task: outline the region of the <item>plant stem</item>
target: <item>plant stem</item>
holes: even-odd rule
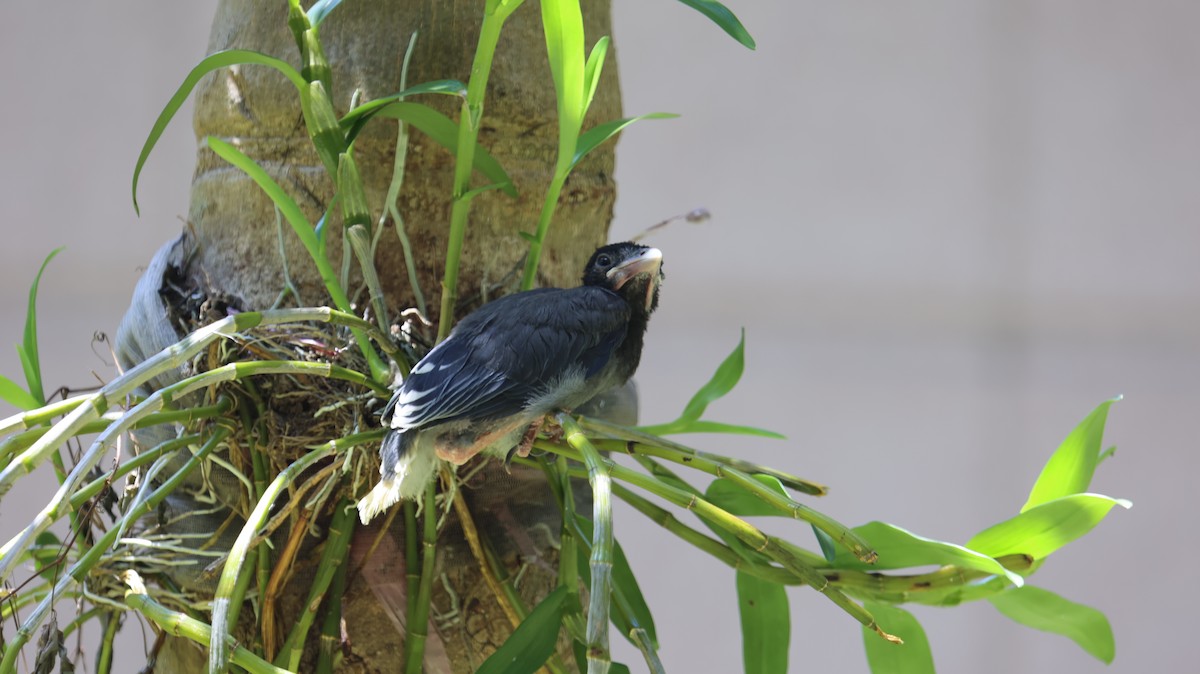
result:
[[[356,523],[354,503],[344,496],[336,505],[332,520],[329,526],[325,547],[319,562],[309,594],[299,619],[295,624],[281,651],[274,661],[276,665],[291,670],[296,670],[303,652],[306,638],[321,603],[339,568],[346,565],[346,556]]]
[[[242,571],[255,533],[265,520],[278,494],[286,487],[292,484],[301,473],[317,462],[333,454],[332,448],[312,450],[295,461],[277,475],[255,506],[229,552],[213,598],[212,625],[214,633],[219,636],[209,648],[209,674],[223,674],[227,669],[229,658],[227,638],[236,622],[251,575]]]
[[[504,21],[523,2],[519,0],[507,2],[492,0],[487,3],[467,88],[466,98],[461,106],[453,188],[453,200],[439,318],[438,341],[444,339],[449,333],[454,321],[454,312],[458,297],[458,278],[463,241],[474,193],[470,190],[470,180],[473,169],[475,148],[484,110],[484,99],[495,50]]]
[[[212,627],[178,612],[170,611],[150,598],[136,573],[132,571],[125,571],[125,578],[130,587],[125,596],[126,603],[133,609],[139,612],[169,634],[185,637],[204,646],[210,646],[212,641]],[[291,674],[285,670],[276,667],[255,655],[240,645],[230,636],[224,636],[225,652],[231,652],[229,661],[253,674]]]
[[[25,619],[21,626],[6,644],[0,664],[0,672],[14,672],[18,653],[50,611],[54,600],[67,595],[72,586],[83,581],[100,560],[103,553],[111,548],[116,541],[123,522],[135,520],[151,512],[216,448],[231,431],[227,428],[218,426],[214,429],[205,443],[185,464],[137,507],[129,511],[113,526],[59,578],[54,588]]]
[[[612,484],[608,467],[599,452],[585,436],[576,421],[567,414],[560,414],[555,417],[564,430],[566,441],[579,452],[588,468],[588,476],[593,492],[593,526],[592,549],[590,561],[591,577],[587,623],[586,657],[588,662],[588,674],[607,674],[611,664],[608,630],[611,595],[613,556],[613,542],[611,500]]]
[[[437,510],[435,502],[437,480],[432,480],[426,489],[423,507],[424,511],[421,573],[417,597],[411,622],[408,623],[405,647],[405,666],[404,670],[406,674],[421,674],[427,639],[433,580],[435,570],[437,527]]]

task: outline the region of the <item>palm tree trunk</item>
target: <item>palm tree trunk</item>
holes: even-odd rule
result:
[[[212,135],[234,143],[266,169],[316,222],[328,206],[334,187],[309,142],[293,85],[271,68],[242,65],[208,75],[195,92],[198,151],[187,226],[179,238],[164,245],[141,280],[118,336],[118,352],[126,368],[179,339],[180,312],[211,315],[272,307],[285,286],[285,271],[305,305],[327,305],[329,298],[306,251],[286,226],[281,241],[272,204],[250,179],[211,152],[202,139]],[[505,24],[491,75],[480,141],[508,171],[521,193],[515,200],[493,190],[475,199],[464,248],[458,314],[515,287],[527,245],[517,232],[533,230],[554,163],[557,144],[556,108],[537,4],[527,2]],[[440,79],[468,80],[484,4],[476,0],[376,0],[344,3],[320,26],[321,41],[334,72],[332,98],[340,115],[356,100],[371,100],[400,90],[401,63],[412,32],[418,32],[407,84]],[[540,474],[489,469],[464,491],[477,524],[512,573],[525,566],[521,592],[530,606],[553,586],[560,515]],[[341,672],[398,671],[403,653],[405,590],[403,517],[368,559],[366,553],[378,529],[359,529],[351,548],[351,577],[342,600],[345,631]],[[435,608],[443,615],[432,624],[425,671],[470,672],[512,632],[452,516],[440,534]],[[451,203],[452,154],[419,133],[412,132],[398,205],[413,247],[415,273],[432,313],[438,306]],[[540,265],[544,285],[573,285],[589,253],[605,239],[614,201],[612,146],[589,157],[569,179]],[[210,52],[234,48],[263,51],[299,66],[296,45],[286,23],[287,3],[278,0],[220,1],[209,44]],[[394,167],[396,124],[376,121],[361,135],[354,149],[374,218],[379,217]],[[389,231],[383,234],[376,258],[391,317],[415,304],[400,240]],[[285,632],[309,589],[306,576],[317,556],[307,546],[280,600]],[[157,671],[201,671],[205,656],[190,644],[170,638],[158,655]],[[588,123],[617,118],[621,111],[614,64],[607,65]],[[585,28],[590,41],[611,33],[608,1],[586,3]],[[211,592],[211,577],[183,572],[174,580],[193,592]],[[342,255],[339,227],[331,218],[329,254],[336,266]],[[221,503],[238,504],[241,486],[215,483]],[[459,101],[450,96],[425,101],[455,118]],[[225,512],[202,519],[219,531]],[[310,405],[289,406],[295,415],[312,416]],[[196,506],[179,497],[169,507],[181,510]],[[303,448],[272,447],[283,455]],[[311,651],[301,671],[311,669]],[[307,641],[315,653],[316,635]]]

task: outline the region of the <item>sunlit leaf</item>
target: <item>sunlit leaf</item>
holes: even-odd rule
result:
[[[476,670],[476,674],[525,674],[537,671],[554,652],[568,592],[567,587],[559,586],[548,595],[521,623],[504,643]]]
[[[12,406],[25,410],[29,410],[36,409],[42,405],[39,401],[10,379],[0,374],[0,399],[4,400]]]
[[[1008,570],[990,556],[983,554],[970,545],[966,547],[919,536],[901,528],[884,522],[875,521],[853,528],[853,531],[866,540],[878,555],[877,563],[869,565],[859,560],[851,552],[840,548],[836,551],[833,567],[862,570],[887,570],[930,566],[955,565],[966,568],[971,568],[1006,577],[1016,585],[1022,585],[1023,579],[1017,574]]]
[[[1103,613],[1093,608],[1070,601],[1048,590],[1027,585],[990,597],[989,601],[1004,615],[1017,622],[1036,629],[1065,636],[1074,641],[1090,655],[1110,665],[1115,655],[1115,645],[1111,625]]]
[[[571,163],[572,168],[578,164],[584,157],[606,141],[613,137],[626,127],[638,121],[648,119],[664,119],[675,118],[680,115],[669,113],[649,113],[633,117],[620,119],[596,125],[579,136]]]
[[[744,344],[745,332],[743,328],[738,346],[718,367],[711,379],[691,398],[681,415],[681,420],[694,421],[700,419],[709,404],[725,395],[733,389],[739,381],[744,369]]]
[[[1050,458],[1041,472],[1022,511],[1061,497],[1086,492],[1089,486],[1100,459],[1104,429],[1109,408],[1113,402],[1120,401],[1119,397],[1100,403],[1068,436]]]
[[[22,344],[18,346],[18,351],[26,379],[29,395],[38,403],[35,407],[45,404],[45,399],[42,381],[38,343],[36,301],[41,279],[48,265],[64,248],[60,247],[53,250],[44,260],[36,275],[30,288]]]
[[[582,112],[585,116],[591,104],[598,86],[610,40],[609,36],[602,36],[594,45],[585,63],[584,87],[585,87]]]
[[[1128,501],[1097,494],[1075,494],[1050,501],[1029,509],[1010,519],[988,528],[974,536],[966,545],[972,550],[994,557],[1012,554],[1024,554],[1040,560],[1090,531],[1117,505],[1130,509],[1132,504]]]
[[[786,591],[783,585],[740,572],[735,575],[741,626],[744,669],[745,674],[786,674],[788,667],[788,651],[790,636],[790,608]]]
[[[195,86],[204,75],[221,68],[247,64],[262,65],[274,68],[286,76],[295,85],[303,97],[308,84],[298,71],[285,61],[258,52],[247,50],[226,50],[205,57],[188,75],[159,115],[154,124],[143,146],[136,163],[132,183],[132,194],[135,211],[140,212],[137,200],[137,189],[140,173],[149,155],[174,115],[186,100]]]
[[[542,0],[541,4],[543,25],[552,77],[555,85],[558,107],[560,134],[560,153],[565,143],[571,144],[577,136],[583,119],[584,79],[584,28],[579,0]]]
[[[403,120],[424,133],[436,142],[446,148],[453,154],[457,153],[458,135],[458,125],[441,113],[427,106],[415,103],[402,101],[391,103],[380,110],[377,114],[385,117]],[[473,167],[482,173],[493,183],[498,184],[505,193],[515,197],[517,192],[508,175],[496,160],[481,146],[477,145],[475,149]]]
[[[715,23],[738,42],[749,49],[756,49],[755,41],[738,19],[726,6],[715,0],[678,0],[684,4],[698,11]]]
[[[874,630],[863,627],[862,632],[868,663],[873,674],[933,674],[935,670],[930,647],[923,628],[914,616],[905,610],[895,606],[873,602],[864,602],[864,606],[883,630],[902,639],[904,644],[894,644],[880,638]]]

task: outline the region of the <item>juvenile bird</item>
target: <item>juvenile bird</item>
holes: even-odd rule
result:
[[[487,303],[463,319],[448,336],[417,363],[383,411],[381,422],[389,428],[380,449],[382,479],[357,505],[363,524],[398,501],[418,497],[435,475],[438,458],[460,465],[482,450],[503,457],[515,448],[524,456],[546,414],[576,407],[601,392],[626,382],[638,366],[649,316],[656,309],[662,277],[660,250],[629,242],[605,245],[594,252],[584,270],[581,286],[569,289],[547,288],[515,293]]]

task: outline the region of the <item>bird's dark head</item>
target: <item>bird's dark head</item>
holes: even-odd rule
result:
[[[657,306],[660,286],[664,276],[662,269],[662,253],[657,249],[631,242],[624,242],[605,245],[594,252],[584,270],[583,284],[607,288],[621,295],[632,307],[643,310],[648,314],[654,311]]]

